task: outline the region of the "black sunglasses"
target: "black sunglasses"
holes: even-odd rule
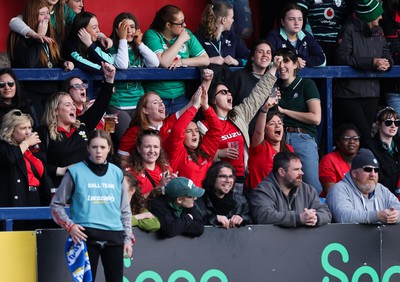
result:
[[[386,120],[385,119],[384,124],[388,127],[389,127],[394,123],[396,127],[399,127],[400,125],[400,120],[388,120],[390,119]]]
[[[373,170],[376,174],[377,173],[379,172],[379,168],[378,167],[374,167],[364,166],[363,168],[364,172],[371,173]]]
[[[9,81],[7,82],[0,82],[0,89],[4,88],[6,85],[6,83],[9,87],[13,87],[15,84],[15,82],[13,81]]]
[[[142,134],[145,135],[159,135],[159,130],[152,129],[148,129],[146,130],[142,130]]]
[[[229,93],[232,93],[227,89],[221,89],[223,90],[218,90],[220,91],[216,92],[215,96],[219,94],[226,95]]]
[[[72,84],[70,87],[70,89],[73,88],[77,90],[83,89],[87,89],[88,88],[88,84],[84,83],[78,84],[80,83],[75,83],[77,84]]]

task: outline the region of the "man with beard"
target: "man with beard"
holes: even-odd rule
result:
[[[329,207],[332,212],[334,222],[341,223],[356,223],[371,224],[375,223],[390,224],[394,224],[399,223],[399,219],[400,203],[396,197],[384,186],[378,182],[378,177],[379,165],[377,160],[370,150],[362,148],[354,158],[352,164],[350,171],[346,174],[342,181],[335,184],[329,191],[326,199]]]
[[[325,225],[331,221],[331,215],[327,205],[321,202],[317,194],[316,189],[302,181],[303,172],[301,160],[299,156],[292,152],[280,152],[275,155],[271,173],[253,190],[250,200],[252,215],[255,222],[259,224],[273,224],[281,226],[290,227],[306,226],[313,227]]]

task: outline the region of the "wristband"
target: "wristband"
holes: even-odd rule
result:
[[[264,113],[268,113],[268,110],[265,110],[263,107],[262,109],[261,107],[260,112]]]

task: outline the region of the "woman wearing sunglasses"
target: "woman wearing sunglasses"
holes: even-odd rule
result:
[[[35,123],[38,124],[37,119],[30,101],[24,94],[22,90],[14,72],[11,68],[0,69],[0,122],[5,114],[14,109],[18,109],[25,113],[30,115]]]
[[[46,105],[45,113],[42,120],[42,126],[37,129],[43,142],[40,147],[40,156],[48,168],[49,174],[56,186],[60,185],[61,180],[69,166],[78,162],[85,160],[88,154],[87,149],[87,139],[91,131],[93,131],[101,119],[105,111],[109,104],[113,91],[113,86],[115,74],[115,68],[112,64],[102,63],[104,76],[104,81],[102,84],[101,92],[93,105],[86,112],[77,118],[76,107],[71,95],[65,92],[59,92],[52,95],[48,98]]]
[[[96,99],[88,100],[87,94],[88,84],[83,82],[79,77],[70,77],[64,81],[61,87],[61,91],[68,93],[71,97],[75,104],[76,109],[76,113],[78,117],[85,113],[94,103]],[[104,129],[105,125],[104,119],[101,119],[95,129]]]
[[[36,158],[31,150],[35,145],[39,145],[41,141],[38,134],[32,132],[33,120],[29,114],[24,113],[17,109],[13,109],[4,116],[0,131],[0,177],[1,181],[0,198],[0,207],[11,207],[34,206],[48,205],[50,201],[50,189],[53,185],[47,175],[44,164],[37,158]]]
[[[143,36],[143,41],[158,57],[160,61],[160,66],[166,68],[173,70],[178,67],[193,66],[191,67],[202,66],[207,66],[210,62],[207,54],[197,39],[186,27],[184,14],[179,8],[173,5],[166,5],[157,12],[150,27]],[[145,84],[145,88],[146,92],[152,91],[158,93],[163,100],[168,112],[173,113],[178,111],[188,103],[188,99],[185,96],[185,81],[159,81],[157,82],[149,82]]]
[[[269,70],[259,81],[248,96],[238,105],[233,108],[233,98],[231,93],[224,83],[218,82],[211,87],[209,91],[210,95],[210,104],[218,115],[219,121],[223,129],[221,134],[220,141],[216,157],[231,164],[235,168],[236,174],[236,188],[237,192],[242,193],[245,173],[247,169],[248,149],[250,145],[249,124],[257,112],[265,102],[267,98],[272,107],[277,104],[276,98],[268,98],[270,94],[276,80],[275,74],[282,57],[275,57],[273,66]]]
[[[371,141],[367,143],[367,147],[371,150],[378,160],[380,169],[379,174],[379,183],[385,186],[400,199],[400,185],[399,181],[400,175],[400,140],[397,134],[400,121],[398,113],[392,107],[386,107],[377,112],[376,119],[375,125],[377,130]]]

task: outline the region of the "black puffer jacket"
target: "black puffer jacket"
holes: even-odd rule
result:
[[[217,216],[222,214],[218,214],[211,201],[207,196],[207,192],[201,198],[197,199],[196,203],[196,207],[199,211],[203,219],[204,225],[211,225],[220,227],[222,223],[218,223]],[[249,213],[249,206],[247,201],[245,197],[237,193],[232,192],[232,199],[234,200],[235,204],[234,208],[229,211],[225,216],[229,219],[234,215],[240,215],[243,219],[241,226],[244,226],[252,223],[250,214]]]

